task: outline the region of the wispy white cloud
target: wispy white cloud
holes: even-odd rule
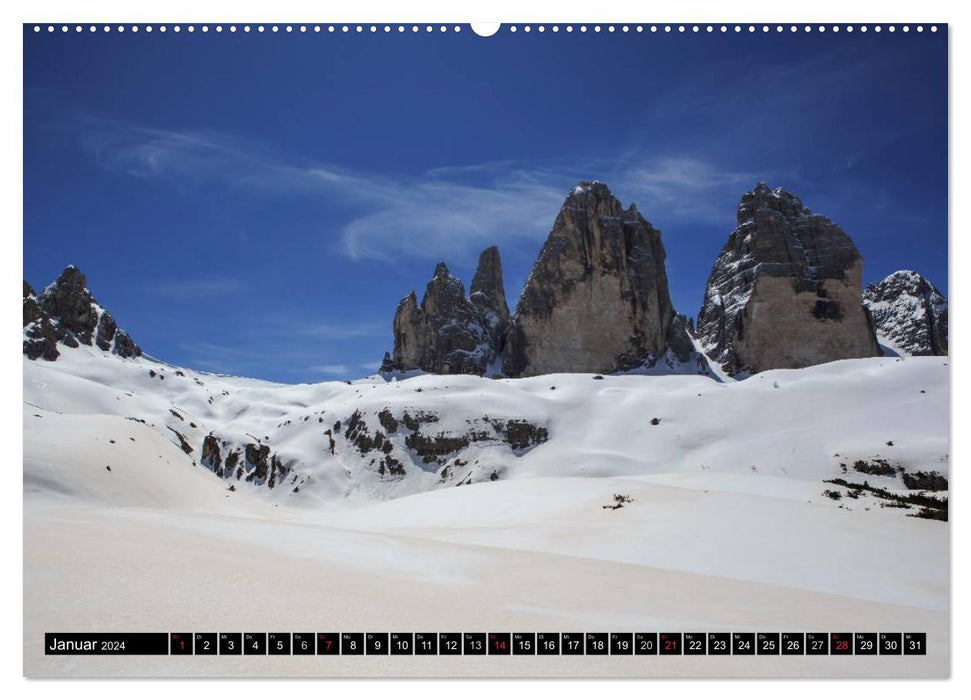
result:
[[[312,365],[307,367],[307,371],[312,373],[321,374],[328,376],[348,376],[355,371],[349,366],[345,364],[324,364],[322,365]]]
[[[182,341],[178,345],[181,350],[201,356],[215,361],[220,360],[226,361],[243,359],[250,356],[251,351],[237,347],[217,344],[202,340],[192,340],[188,341]]]
[[[177,347],[188,356],[188,365],[213,372],[260,376],[271,363],[277,371],[305,379],[308,374],[347,378],[362,376],[376,372],[381,362],[348,364],[331,360],[335,356],[325,347],[315,344],[293,346],[292,337],[269,335],[262,335],[255,343],[216,343],[196,339],[180,342]]]
[[[326,340],[335,341],[378,336],[387,334],[387,324],[369,323],[353,323],[345,324],[309,321],[311,322],[298,322],[292,325],[292,330],[295,335],[304,335]]]
[[[212,296],[233,294],[240,291],[244,288],[243,282],[237,279],[219,276],[195,279],[171,280],[146,284],[142,287],[147,293],[155,295],[178,299],[192,299]]]
[[[316,341],[343,341],[382,336],[388,334],[389,319],[371,320],[334,321],[325,319],[319,320],[305,317],[291,310],[279,310],[272,314],[262,315],[254,319],[254,323],[265,330],[266,335],[273,337],[298,338],[312,339]]]
[[[728,191],[736,199],[742,192],[756,184],[757,180],[770,177],[770,173],[756,173],[722,170],[700,159],[685,157],[659,157],[641,161],[619,173],[619,184],[626,190],[637,194],[642,200],[641,210],[650,218],[662,213],[667,220],[726,221],[731,225],[733,212],[721,207],[720,196]]]
[[[180,132],[89,120],[84,122],[81,143],[104,167],[136,177],[164,179],[178,184],[216,184],[268,196],[312,196],[323,202],[337,202],[356,211],[338,232],[338,248],[350,259],[446,258],[468,254],[488,245],[538,239],[548,231],[567,191],[580,179],[598,179],[606,182],[625,203],[636,200],[642,212],[657,225],[673,221],[731,220],[731,212],[724,212],[709,195],[729,187],[738,192],[765,174],[728,172],[699,157],[660,155],[632,149],[612,157],[572,158],[543,163],[506,161],[439,167],[417,174],[395,176],[351,171],[278,153],[266,145],[215,132]]]
[[[563,197],[563,188],[516,179],[477,186],[437,180],[423,180],[401,186],[374,211],[351,221],[343,230],[341,240],[343,249],[350,259],[372,258],[389,260],[401,257],[452,257],[499,242],[535,236],[537,231],[548,229]]]

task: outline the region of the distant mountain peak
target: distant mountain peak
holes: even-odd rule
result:
[[[870,314],[879,335],[900,351],[910,355],[948,355],[948,304],[942,293],[924,276],[912,270],[895,271],[878,282],[867,286],[863,295],[863,303]]]
[[[103,351],[115,353],[122,357],[138,357],[143,352],[124,330],[119,329],[112,315],[98,304],[88,289],[86,277],[74,264],[65,267],[58,278],[37,295],[29,283],[23,282],[23,353],[33,360],[41,358],[51,361],[58,359],[62,347],[75,348],[84,345],[96,347]]]

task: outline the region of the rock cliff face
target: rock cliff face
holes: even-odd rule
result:
[[[642,217],[633,204],[626,210],[604,183],[581,182],[567,197],[531,271],[511,321],[503,357],[503,371],[510,376],[526,376],[557,372],[608,372],[629,370],[660,357],[669,346],[668,337],[674,313],[670,300],[664,264],[665,255],[660,232]]]
[[[394,347],[391,363],[392,369],[402,371],[417,369],[442,374],[483,374],[497,359],[502,351],[508,314],[502,282],[501,266],[497,249],[493,247],[483,252],[471,287],[471,296],[467,298],[462,281],[451,275],[444,262],[437,264],[433,278],[428,283],[420,306],[413,291],[400,302],[393,321]]]
[[[23,286],[23,322],[24,328],[23,351],[30,359],[56,360],[60,354],[59,346],[75,348],[82,344],[99,348],[127,358],[140,356],[142,351],[124,330],[119,329],[111,314],[99,306],[86,286],[86,278],[75,266],[69,265],[56,280],[38,295],[25,280]]]
[[[752,191],[743,195],[737,210],[737,224],[718,257],[709,277],[703,305],[697,320],[697,334],[708,355],[731,374],[752,373],[774,368],[798,368],[848,358],[878,356],[880,352],[871,321],[861,302],[862,258],[850,238],[832,221],[805,208],[798,197],[781,188],[771,189],[761,182]]]
[[[942,294],[924,276],[912,271],[904,270],[893,273],[877,283],[867,286],[863,295],[863,302],[874,322],[878,335],[886,340],[898,350],[910,355],[948,355],[948,305]]]

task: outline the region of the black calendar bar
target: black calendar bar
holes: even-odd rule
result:
[[[816,632],[612,632],[486,632],[362,633],[260,632],[238,633],[175,632],[171,633],[45,633],[45,655],[201,655],[226,656],[247,655],[386,656],[390,655],[545,656],[624,656],[628,657],[668,655],[675,656],[708,655],[752,656],[759,655],[788,656],[823,655],[868,656],[922,656],[927,654],[927,633],[872,632],[840,633]]]
[[[169,655],[169,633],[45,633],[45,655]]]

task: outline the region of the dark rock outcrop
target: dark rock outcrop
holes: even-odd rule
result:
[[[127,358],[140,356],[142,351],[125,331],[119,329],[111,314],[99,306],[87,288],[85,276],[75,266],[69,265],[56,280],[37,296],[28,283],[24,282],[23,316],[24,326],[23,352],[31,359],[56,360],[60,353],[59,345],[76,349],[81,344],[97,347],[104,351],[109,351]]]
[[[24,280],[23,285],[23,353],[31,360],[42,358],[49,361],[55,361],[59,355],[58,343],[64,343],[73,347],[77,347],[78,343],[66,329],[61,328],[57,322],[52,320],[42,308],[32,287]]]
[[[612,372],[632,369],[661,356],[668,347],[668,336],[674,313],[670,300],[664,264],[665,255],[660,232],[642,217],[633,204],[626,210],[603,183],[582,181],[567,197],[530,273],[510,324],[503,357],[503,371],[510,376],[527,376],[555,372]]]
[[[737,210],[737,224],[713,266],[697,323],[697,335],[709,356],[731,374],[752,373],[778,368],[799,368],[847,358],[878,356],[880,352],[869,316],[863,307],[861,290],[862,258],[850,238],[834,222],[805,208],[798,197],[781,188],[771,189],[761,182],[752,191],[743,195]]]
[[[942,491],[948,490],[948,483],[947,478],[935,471],[918,471],[914,473],[904,473],[901,475],[906,489],[917,490]]]
[[[549,427],[524,418],[497,419],[486,416],[466,418],[462,427],[441,428],[440,416],[431,412],[406,410],[398,414],[388,407],[373,413],[357,409],[344,421],[338,423],[345,429],[336,435],[340,442],[331,438],[330,453],[341,459],[350,459],[352,463],[366,462],[364,468],[376,472],[384,480],[394,481],[410,472],[435,472],[439,474],[439,483],[470,483],[488,478],[489,468],[480,462],[484,450],[505,446],[512,450],[512,454],[506,453],[507,458],[517,459],[550,439]],[[465,468],[459,473],[452,473],[456,468]]]
[[[943,295],[924,276],[912,271],[904,270],[893,273],[877,283],[866,286],[863,296],[863,303],[872,317],[878,336],[884,338],[896,349],[909,355],[948,355],[948,305]]]
[[[215,435],[211,434],[205,437],[202,448],[201,463],[220,477],[224,477],[224,472],[219,440]]]
[[[514,449],[525,450],[548,441],[549,437],[548,429],[544,426],[534,424],[526,420],[509,420],[504,422],[496,420],[491,422],[497,433],[501,435],[504,441]]]
[[[690,321],[682,314],[675,314],[668,331],[666,342],[668,350],[677,360],[683,363],[690,361],[695,353],[694,346],[691,337],[693,331]]]
[[[168,431],[169,430],[175,434],[179,442],[179,446],[185,454],[190,455],[193,451],[193,449],[184,435],[180,432],[174,429],[175,428],[168,427]]]
[[[444,261],[438,264],[433,277],[428,283],[420,306],[413,291],[400,302],[394,318],[394,350],[391,362],[393,369],[403,371],[417,369],[440,374],[483,374],[498,357],[502,348],[506,320],[508,316],[502,284],[501,267],[497,249],[491,248],[483,252],[473,284],[473,296],[467,299],[462,281],[451,275]]]
[[[265,486],[272,489],[293,471],[273,452],[269,446],[260,442],[239,442],[222,439],[211,432],[204,439],[202,444],[200,464],[218,476],[227,480],[242,480],[257,486]],[[180,435],[184,451],[187,445]]]

